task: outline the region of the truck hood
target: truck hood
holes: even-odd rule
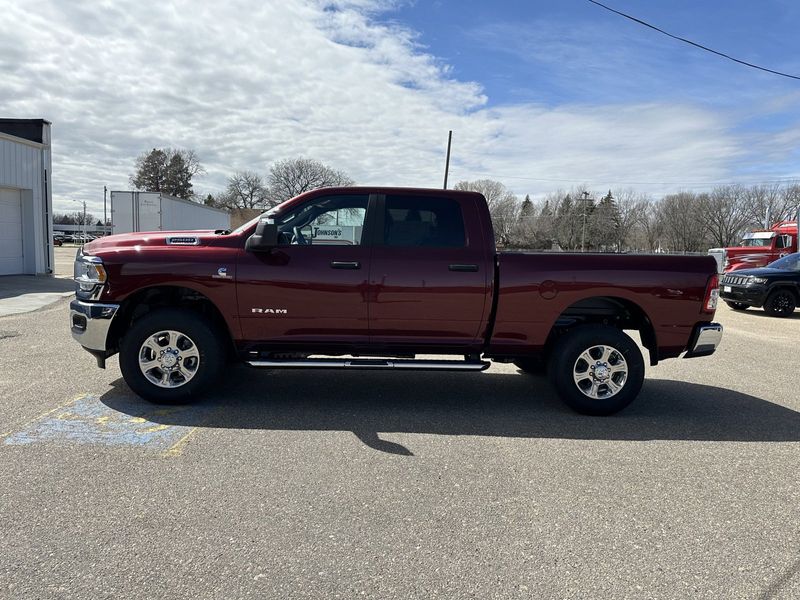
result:
[[[88,255],[100,251],[125,247],[146,246],[201,246],[208,245],[211,241],[220,238],[211,230],[192,230],[190,231],[164,231],[142,232],[112,235],[96,239],[84,246],[84,250]]]
[[[748,246],[740,246],[736,247],[730,247],[724,248],[729,255],[733,254],[734,255],[754,253],[766,253],[774,250],[770,247]]]

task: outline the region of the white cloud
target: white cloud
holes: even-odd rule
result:
[[[54,195],[57,211],[77,208],[73,200],[87,200],[90,210],[102,212],[102,188],[125,189],[136,155],[149,148],[168,145],[195,149],[209,173],[194,183],[197,191],[219,191],[232,170],[247,169],[265,172],[273,160],[300,155],[316,158],[348,172],[361,184],[440,186],[447,129],[455,130],[453,180],[494,174],[520,193],[540,193],[564,184],[516,178],[584,180],[588,182],[703,180],[727,177],[729,163],[743,152],[722,116],[688,105],[580,105],[551,108],[536,105],[488,106],[479,83],[454,80],[448,67],[416,45],[414,32],[375,21],[378,13],[396,3],[380,0],[287,0],[262,2],[238,0],[221,3],[126,1],[83,3],[50,0],[34,11],[12,0],[0,0],[0,116],[43,117],[54,122]]]

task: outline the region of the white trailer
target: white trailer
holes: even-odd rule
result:
[[[230,229],[230,214],[226,211],[157,192],[110,191],[112,230],[114,234],[147,231],[162,231],[211,229]]]

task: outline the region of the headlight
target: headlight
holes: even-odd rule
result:
[[[102,263],[102,259],[98,257],[84,255],[79,251],[74,264],[74,279],[82,291],[90,291],[96,286],[105,283],[107,279],[107,275]]]
[[[768,279],[760,277],[751,277],[749,283],[754,284],[766,284],[768,281]]]

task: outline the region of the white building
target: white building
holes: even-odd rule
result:
[[[135,232],[208,229],[229,229],[231,222],[230,215],[227,211],[156,192],[122,191],[111,191],[111,220],[114,234]]]
[[[42,119],[0,119],[0,275],[21,274],[47,274],[53,271],[51,154],[50,135],[50,123]]]

